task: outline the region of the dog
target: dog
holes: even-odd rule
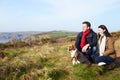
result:
[[[69,53],[70,52],[72,60],[71,58],[72,62],[73,65],[80,63],[80,60],[79,62],[77,58],[78,56],[78,50],[74,48],[76,47],[73,45],[69,45],[68,48]]]

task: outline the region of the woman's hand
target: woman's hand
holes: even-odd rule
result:
[[[103,52],[102,54],[99,55],[102,56],[103,56]]]

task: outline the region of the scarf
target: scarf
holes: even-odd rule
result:
[[[103,56],[104,51],[105,52],[106,40],[106,36],[101,36],[99,40],[98,39],[99,51],[100,56]]]
[[[91,32],[91,29],[86,30],[88,31],[83,32],[81,41],[80,46],[82,49],[86,44],[86,39],[87,35]]]

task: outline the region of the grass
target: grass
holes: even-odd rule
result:
[[[68,72],[66,70],[60,69],[54,69],[48,73],[48,76],[53,80],[59,80],[64,79],[64,76],[68,75]]]
[[[117,51],[118,50],[120,49],[120,39],[118,39],[115,41],[115,45]]]
[[[77,32],[73,32],[61,31],[52,31],[50,32],[49,32],[37,34],[39,36],[46,36],[52,38],[62,38],[70,36],[74,36],[78,33]]]
[[[7,57],[12,58],[18,55],[23,54],[29,52],[18,48],[16,49],[9,49],[4,51],[5,54],[6,52],[6,56],[9,56]]]
[[[108,70],[102,67],[93,66],[93,67],[86,68],[84,65],[80,64],[74,66],[72,65],[70,55],[68,51],[67,53],[67,46],[70,44],[74,44],[74,41],[67,41],[69,42],[61,43],[45,43],[43,46],[35,45],[31,47],[16,48],[10,49],[5,49],[3,52],[6,54],[4,58],[0,60],[0,80],[120,80],[120,76],[119,78],[120,73],[120,69],[119,67],[114,69],[115,70]],[[120,49],[118,43],[120,42],[118,39],[115,43],[115,47],[119,49]]]

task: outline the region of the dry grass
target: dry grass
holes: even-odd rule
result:
[[[8,58],[6,60],[4,57],[4,61],[2,58],[2,61],[0,63],[0,79],[4,80],[6,79],[10,79],[10,80],[14,79],[27,80],[25,79],[30,80],[42,79],[44,80],[55,78],[57,78],[53,76],[56,75],[57,75],[57,76],[62,78],[63,74],[64,75],[69,73],[63,68],[63,64],[65,64],[66,66],[67,61],[64,63],[62,63],[62,59],[65,59],[70,60],[65,57],[63,57],[63,55],[67,55],[68,56],[66,52],[66,46],[62,46],[57,44],[45,44],[47,45],[39,46],[35,46],[31,48],[24,48],[25,51],[16,50],[12,49],[14,50],[9,49],[4,51],[11,55],[9,55],[5,56]],[[13,57],[13,54],[17,53],[15,52],[19,52],[19,55]],[[56,72],[55,73],[55,74],[52,73]],[[22,54],[23,53],[25,54]]]
[[[115,46],[116,50],[120,50],[120,39],[117,39],[115,42]]]
[[[102,80],[120,80],[120,77],[117,75],[120,75],[120,69],[119,67],[115,69],[110,71],[101,67],[91,67],[87,68],[80,64],[80,65],[73,66],[71,62],[70,56],[66,49],[69,44],[74,44],[74,37],[69,37],[67,38],[63,38],[63,42],[61,44],[62,39],[59,39],[58,42],[54,43],[50,43],[44,42],[46,43],[41,46],[42,45],[35,45],[31,47],[24,47],[20,48],[6,49],[3,51],[0,52],[5,55],[0,55],[0,56],[4,56],[4,57],[0,59],[0,80]],[[120,44],[120,39],[115,42],[115,48],[119,50],[120,49],[119,42]]]

